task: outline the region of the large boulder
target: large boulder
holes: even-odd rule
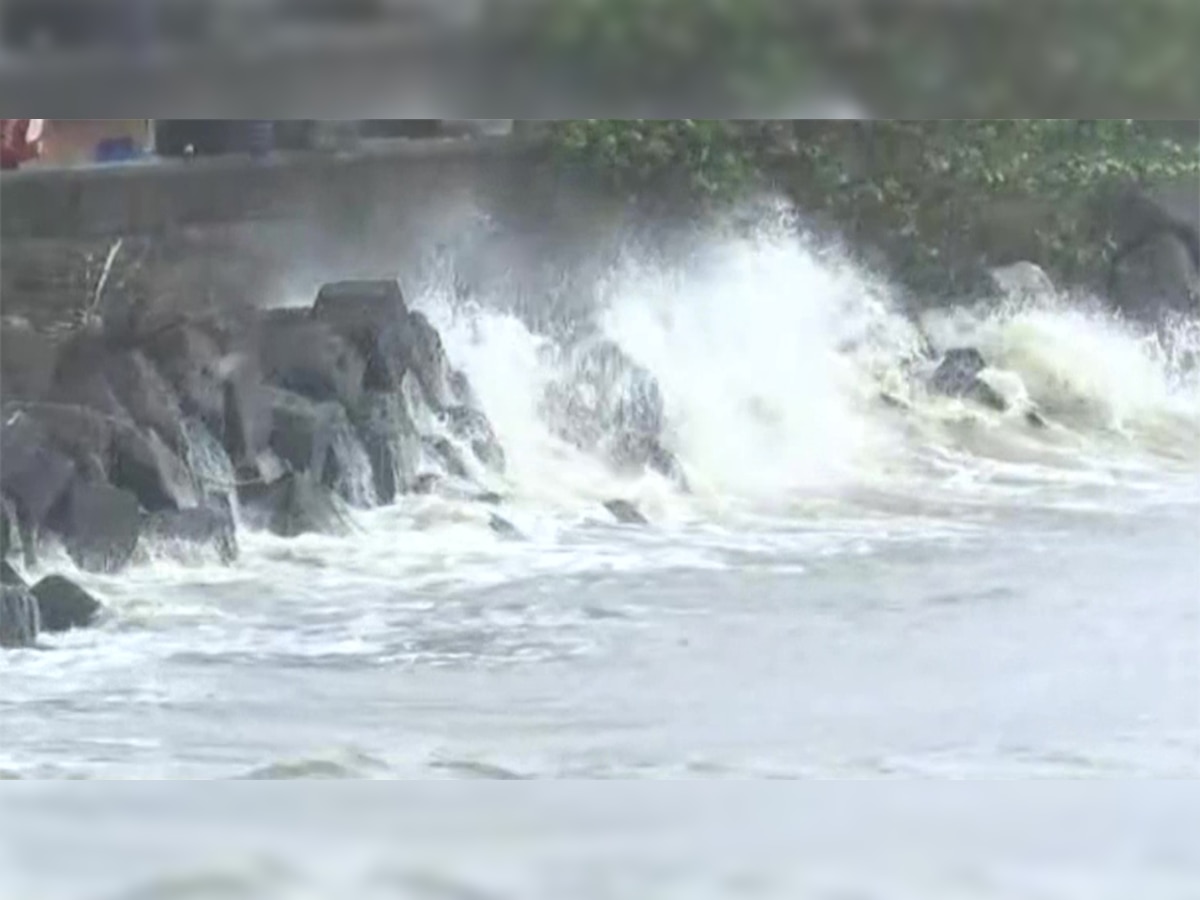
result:
[[[1187,245],[1175,232],[1162,231],[1145,238],[1143,242],[1124,249],[1114,261],[1109,275],[1113,300],[1121,312],[1133,320],[1155,324],[1174,314],[1193,315],[1200,313],[1200,271]]]
[[[506,469],[506,459],[504,451],[486,415],[476,408],[464,405],[447,406],[442,415],[443,422],[451,434],[471,447],[473,453],[482,464],[495,471],[501,473]]]
[[[152,553],[162,553],[190,558],[196,552],[214,557],[226,564],[232,564],[238,558],[238,545],[236,528],[231,505],[215,503],[192,509],[152,513],[144,515],[142,531],[143,542]]]
[[[353,423],[360,441],[370,461],[378,502],[386,504],[394,501],[397,495],[410,489],[414,482],[421,453],[421,440],[401,394],[393,391],[368,391],[353,415]]]
[[[170,384],[144,353],[135,350],[110,355],[105,361],[104,374],[118,400],[134,422],[143,429],[153,430],[175,453],[183,453],[185,438],[183,423],[184,417],[179,400]]]
[[[409,330],[406,351],[405,369],[413,373],[424,399],[435,412],[440,412],[450,405],[471,403],[474,399],[469,396],[469,386],[464,375],[453,369],[448,360],[440,334],[424,314],[414,310],[409,315]]]
[[[0,649],[28,648],[35,645],[40,629],[37,601],[25,586],[4,584],[0,586]]]
[[[245,488],[240,495],[251,518],[279,537],[293,537],[313,533],[341,535],[350,531],[349,518],[335,496],[308,473],[289,472],[270,485],[256,485]]]
[[[103,609],[102,604],[85,590],[65,577],[58,575],[50,575],[45,577],[29,590],[36,600],[42,632],[59,633],[90,626],[97,620]]]
[[[268,394],[271,405],[270,447],[294,472],[311,472],[318,481],[337,490],[348,501],[359,506],[373,506],[376,501],[371,461],[343,407],[333,402],[316,402],[285,390],[269,389]]]
[[[72,460],[52,445],[47,430],[24,410],[6,414],[0,425],[0,491],[13,507],[15,522],[21,529],[23,542],[27,549],[34,533],[43,526],[52,510],[68,490],[76,472],[76,467]]]
[[[113,418],[128,419],[129,415],[121,403],[105,371],[115,351],[104,340],[102,336],[87,330],[81,330],[69,335],[64,341],[59,352],[49,398],[55,405],[84,407]]]
[[[259,349],[264,378],[270,383],[316,401],[325,402],[336,401],[345,406],[355,406],[362,394],[366,365],[352,343],[340,336],[326,323],[312,319],[305,309],[276,309],[268,312],[261,321]]]
[[[1158,324],[1170,313],[1195,314],[1200,311],[1200,292],[1196,289],[1200,274],[1200,205],[1195,202],[1200,186],[1195,176],[1157,185],[1135,187],[1126,185],[1098,194],[1091,206],[1093,238],[1115,248],[1110,257],[1108,284],[1113,304],[1126,316],[1134,320]]]
[[[204,330],[193,324],[184,322],[160,331],[147,338],[143,346],[146,356],[174,389],[183,412],[200,418],[216,431],[222,430],[225,415],[224,392],[226,357],[216,340]]]
[[[113,485],[131,492],[145,509],[152,511],[187,509],[199,505],[200,493],[192,472],[186,462],[171,449],[155,431],[144,432],[134,427],[122,426],[114,429],[112,459],[108,477]]]
[[[1008,402],[979,376],[989,366],[980,351],[972,346],[947,350],[928,380],[929,390],[945,396],[969,400],[998,411],[1005,411]]]
[[[0,327],[0,388],[6,401],[18,400],[37,401],[44,400],[50,392],[57,363],[58,348],[51,339],[24,322],[5,319]]]
[[[1008,265],[991,269],[989,273],[994,283],[1007,298],[1021,302],[1034,302],[1054,295],[1055,287],[1053,282],[1043,269],[1031,262],[1021,261]]]
[[[542,413],[556,433],[565,440],[586,451],[600,453],[613,466],[624,471],[650,468],[684,485],[682,469],[675,457],[664,445],[665,405],[657,380],[649,370],[633,361],[613,341],[593,339],[575,350],[563,377],[549,385],[543,399]]]
[[[87,482],[77,478],[73,482],[62,502],[57,506],[49,522],[50,527],[61,537],[68,553],[77,566],[83,570],[104,573],[118,572],[129,563],[137,548],[141,524],[141,514],[136,496],[110,485]]]
[[[355,348],[365,365],[363,385],[368,391],[394,391],[399,389],[411,355],[409,347],[414,338],[414,330],[398,283],[394,280],[343,281],[326,284],[320,289],[312,310],[313,318],[326,325]]]

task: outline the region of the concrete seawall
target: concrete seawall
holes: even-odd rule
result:
[[[529,168],[540,155],[536,143],[510,137],[475,137],[388,143],[347,153],[291,153],[260,160],[237,156],[166,160],[102,167],[27,170],[7,173],[0,180],[0,238],[5,244],[30,240],[73,240],[167,233],[189,227],[209,227],[244,222],[313,220],[368,225],[363,216],[391,208],[411,208],[453,191],[528,183]]]

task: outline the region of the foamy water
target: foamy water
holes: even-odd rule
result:
[[[103,628],[46,640],[49,650],[5,655],[0,769],[20,778],[793,778],[1194,777],[1200,757],[1200,625],[1194,600],[1200,572],[1200,377],[1186,362],[1200,342],[1183,326],[1169,351],[1083,300],[1053,295],[908,319],[888,283],[778,226],[747,236],[699,241],[685,259],[666,261],[633,248],[572,308],[658,378],[666,403],[667,443],[684,464],[691,494],[656,475],[619,476],[595,456],[565,444],[540,412],[542,391],[562,373],[569,348],[530,326],[501,294],[462,301],[447,279],[419,287],[409,299],[440,327],[452,362],[466,371],[507,452],[507,474],[488,478],[519,538],[495,535],[482,504],[412,496],[388,508],[356,513],[354,535],[283,540],[244,531],[241,560],[231,568],[157,560],[112,578],[75,574],[114,610]],[[985,377],[1014,403],[1006,414],[927,394],[918,349],[925,336],[937,347],[978,345],[993,365]],[[634,500],[652,522],[647,528],[615,525],[600,503],[614,497]],[[1049,424],[1035,430],[1022,413],[1033,406]],[[61,556],[46,567],[72,571]]]

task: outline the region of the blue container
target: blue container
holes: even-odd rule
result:
[[[242,124],[243,130],[244,146],[252,156],[259,157],[268,155],[275,148],[275,135],[274,122],[270,120],[247,120]]]
[[[141,153],[133,138],[128,137],[100,140],[94,150],[94,160],[99,163],[107,163],[127,161],[139,158]]]

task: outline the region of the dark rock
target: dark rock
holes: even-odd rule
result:
[[[319,477],[324,470],[333,444],[332,423],[340,407],[331,403],[318,403],[286,390],[270,389],[268,393],[271,414],[270,447],[288,465],[297,472],[313,472]]]
[[[409,489],[415,479],[420,453],[420,438],[409,414],[402,395],[397,392],[368,391],[353,416],[355,429],[370,461],[377,499],[381,503],[392,503],[397,495]]]
[[[155,431],[143,432],[131,427],[119,427],[114,430],[112,461],[108,477],[111,483],[132,493],[146,510],[152,511],[190,509],[199,505],[199,492],[192,473],[186,463],[168,447]]]
[[[377,502],[371,461],[342,407],[333,402],[319,403],[280,389],[272,389],[270,393],[272,408],[272,425],[270,446],[294,471],[311,473],[326,486],[336,488],[343,497],[355,505],[372,506]]]
[[[105,361],[104,373],[118,401],[138,426],[155,431],[174,452],[181,453],[184,448],[183,414],[179,400],[167,379],[159,373],[146,355],[138,351],[110,355]]]
[[[264,377],[267,382],[319,402],[336,401],[347,407],[356,406],[362,394],[366,365],[353,346],[325,323],[311,319],[306,311],[272,310],[262,321],[260,329],[260,361]]]
[[[1116,248],[1110,257],[1108,284],[1113,302],[1124,315],[1138,321],[1159,324],[1168,313],[1196,314],[1200,305],[1197,283],[1200,272],[1200,205],[1195,201],[1200,187],[1193,176],[1150,187],[1123,186],[1115,190],[1101,192],[1093,200],[1091,212],[1094,240]]]
[[[421,439],[424,450],[431,459],[441,464],[445,472],[452,477],[466,479],[471,476],[462,455],[452,442],[445,437],[433,435],[423,435]]]
[[[90,408],[103,415],[118,419],[128,419],[129,415],[120,402],[105,372],[106,367],[114,352],[100,336],[84,331],[73,334],[63,343],[58,358],[49,399],[55,404]]]
[[[0,559],[0,584],[15,586],[26,586],[25,581],[7,560]]]
[[[433,410],[440,412],[458,400],[453,389],[451,370],[440,335],[424,314],[415,311],[409,313],[409,329],[406,358],[406,369],[412,371],[426,401]]]
[[[49,633],[58,633],[92,625],[103,610],[102,604],[85,590],[63,576],[50,574],[37,583],[30,591],[37,602],[42,631]]]
[[[1035,264],[1027,261],[1021,261],[1009,265],[992,269],[989,274],[997,286],[1010,299],[1020,302],[1036,301],[1055,295],[1055,286],[1045,271]]]
[[[169,552],[177,548],[185,551],[194,550],[205,551],[216,556],[222,563],[231,564],[238,558],[238,544],[235,524],[231,506],[214,504],[209,506],[177,511],[169,511],[147,514],[144,518],[142,533],[143,539],[157,550]]]
[[[493,491],[486,491],[473,495],[471,499],[477,502],[490,505],[500,505],[504,500],[502,495]]]
[[[412,485],[412,493],[422,495],[428,495],[433,493],[441,481],[439,474],[426,472],[417,476]]]
[[[114,433],[120,420],[88,408],[75,405],[48,405],[37,407],[32,413],[38,422],[45,430],[51,445],[70,459],[79,473],[90,480],[107,481],[111,464]]]
[[[145,353],[165,379],[173,386],[183,412],[201,418],[211,428],[218,432],[222,431],[225,416],[224,379],[225,357],[218,343],[205,331],[190,323],[180,323],[149,338],[144,345]]]
[[[633,524],[642,525],[649,524],[648,520],[632,502],[622,499],[612,499],[604,502],[604,506],[617,521],[623,524]]]
[[[350,529],[349,520],[333,493],[316,481],[311,475],[292,472],[285,475],[273,484],[245,492],[242,497],[262,514],[265,526],[274,534],[284,537],[293,537],[309,533],[346,534]]]
[[[140,512],[137,499],[133,494],[108,485],[85,482],[77,478],[50,519],[49,526],[60,535],[69,555],[79,568],[89,571],[108,573],[119,571],[131,560],[137,547],[140,531]]]
[[[5,320],[0,327],[0,385],[5,400],[37,401],[46,399],[50,392],[57,363],[58,348],[48,337],[24,323]]]
[[[664,445],[665,407],[658,381],[649,370],[633,361],[612,341],[601,340],[587,342],[576,352],[565,377],[549,387],[543,399],[542,412],[559,437],[588,452],[599,452],[612,465],[623,471],[649,467],[677,481],[686,488],[681,465]]]
[[[0,585],[0,649],[13,649],[34,647],[40,630],[37,601],[25,586]]]
[[[16,532],[16,523],[15,510],[12,509],[11,504],[7,499],[0,499],[0,560],[6,560],[11,549],[19,543],[19,536]]]
[[[1025,422],[1034,428],[1043,429],[1048,427],[1048,423],[1044,416],[1037,410],[1031,409],[1024,413]]]
[[[524,537],[513,523],[494,513],[489,515],[489,527],[494,533],[503,538],[512,539]]]
[[[928,381],[930,390],[946,396],[970,400],[997,411],[1005,411],[1008,405],[1004,397],[979,377],[981,372],[987,368],[987,363],[982,354],[974,347],[948,349]]]
[[[1110,285],[1114,303],[1122,313],[1133,320],[1155,325],[1171,314],[1193,315],[1200,312],[1200,272],[1185,242],[1175,232],[1163,231],[1144,239],[1140,244],[1125,249],[1114,262],[1110,272]]]
[[[29,552],[33,534],[44,524],[49,514],[68,490],[76,471],[73,461],[50,444],[50,436],[42,424],[24,411],[7,414],[0,424],[0,491],[13,505],[16,523],[21,530],[22,541]]]
[[[395,280],[341,281],[322,286],[313,307],[313,318],[329,326],[338,335],[353,345],[365,364],[363,386],[370,391],[395,391],[399,389],[411,354],[409,346],[414,338],[411,322],[399,285]]]
[[[461,405],[447,407],[443,413],[444,421],[452,434],[469,445],[479,461],[496,472],[503,472],[506,466],[505,454],[486,415],[477,409]]]

